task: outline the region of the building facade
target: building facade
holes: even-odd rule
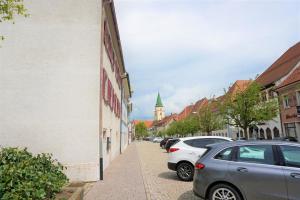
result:
[[[83,1],[78,0],[70,1],[42,1],[26,1],[25,5],[30,12],[30,17],[25,19],[18,19],[16,24],[3,24],[2,34],[7,36],[0,49],[0,146],[5,147],[27,147],[32,153],[52,153],[54,157],[67,167],[66,173],[71,181],[95,181],[103,178],[104,170],[109,164],[121,151],[124,146],[121,133],[122,128],[122,117],[131,96],[130,87],[123,83],[129,80],[125,69],[113,1],[103,1],[99,0]],[[122,90],[126,93],[122,100]],[[131,111],[127,110],[127,116]]]
[[[262,96],[262,100],[267,101],[278,101],[277,97],[278,97],[276,90],[277,87],[288,78],[291,73],[300,65],[300,41],[298,43],[291,47],[282,55],[267,69],[259,76],[256,80],[263,88],[261,96]],[[257,137],[268,139],[274,139],[272,138],[283,136],[283,128],[281,125],[281,117],[279,113],[278,116],[270,120],[260,124],[256,127],[249,131],[248,138]]]
[[[299,141],[300,137],[300,67],[297,67],[287,78],[284,82],[277,87],[277,91],[279,96],[280,111],[281,119],[283,130],[283,132],[285,136],[294,137],[298,139]]]

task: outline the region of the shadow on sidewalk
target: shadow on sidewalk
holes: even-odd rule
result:
[[[181,194],[177,200],[204,200],[194,195],[192,190],[191,190],[186,192],[182,194]]]
[[[158,175],[158,177],[166,179],[180,181],[176,174],[176,172],[170,171],[166,172],[163,172]]]

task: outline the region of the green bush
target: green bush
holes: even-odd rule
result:
[[[51,154],[39,154],[35,156],[29,152],[25,149],[13,148],[2,148],[0,151],[0,199],[7,200],[32,199],[34,200],[47,199],[51,199],[55,198],[55,194],[61,191],[61,189],[68,181],[66,175],[62,172],[64,168],[60,163],[53,159]]]

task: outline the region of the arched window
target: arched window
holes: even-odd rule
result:
[[[272,129],[268,128],[266,130],[267,139],[272,139],[272,135],[271,130]]]
[[[244,137],[243,131],[241,129],[240,132],[240,137]]]
[[[259,133],[261,138],[265,138],[264,134],[264,130],[261,128]]]
[[[273,130],[274,137],[277,138],[275,137],[280,137],[280,135],[279,130],[276,126]]]
[[[253,127],[250,127],[249,130],[249,138],[253,138],[254,137],[253,132]]]
[[[259,138],[265,139],[265,134],[263,130],[261,128],[262,131],[259,132],[258,135],[259,133]]]

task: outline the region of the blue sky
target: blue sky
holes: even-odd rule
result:
[[[300,40],[300,0],[254,0],[248,1],[218,0],[115,0],[116,11],[126,67],[130,75],[131,82],[134,92],[132,100],[134,108],[131,119],[152,119],[157,92],[159,91],[167,113],[179,112],[186,106],[204,97],[211,97],[223,94],[223,90],[239,79],[245,79],[254,78],[261,73],[291,46]]]

